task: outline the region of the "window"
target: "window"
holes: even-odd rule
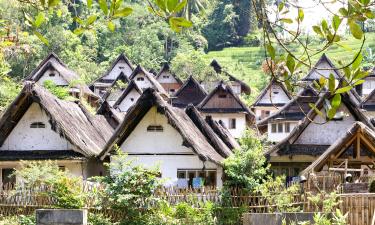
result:
[[[124,69],[126,67],[122,66],[119,66],[119,69]]]
[[[278,123],[278,133],[283,133],[283,124],[282,123]]]
[[[54,73],[50,73],[49,76],[51,77],[55,77],[56,74]]]
[[[217,97],[222,98],[226,98],[228,96],[225,94],[219,94],[219,96]]]
[[[134,98],[130,98],[130,99],[133,103],[134,99]]]
[[[178,169],[177,172],[177,177],[179,180],[183,180],[187,183],[184,184],[179,187],[197,187],[197,183],[194,183],[195,179],[200,178],[202,182],[203,186],[216,186],[216,182],[217,178],[216,176],[217,172],[213,169],[209,170],[186,169]],[[182,181],[181,184],[183,183]]]
[[[236,129],[236,119],[235,118],[231,118],[230,120],[229,118],[229,129]]]
[[[226,127],[222,120],[219,120],[218,122],[221,126]]]
[[[170,93],[174,93],[175,91],[175,89],[170,89]]]
[[[16,180],[15,176],[12,176],[12,175],[14,171],[14,169],[12,168],[5,168],[3,169],[2,170],[2,183],[5,184],[13,184],[17,181]]]
[[[137,81],[144,81],[144,77],[137,77]]]
[[[279,92],[280,91],[273,91],[273,94],[277,95]]]
[[[276,133],[276,130],[277,124],[272,124],[271,127],[271,133]]]
[[[42,122],[33,122],[32,124],[31,122],[30,128],[45,128],[45,124]]]
[[[163,75],[164,80],[165,79],[169,79],[169,76],[167,75]]]
[[[285,124],[285,132],[288,133],[290,132],[290,124],[291,123],[287,122]]]
[[[159,125],[151,125],[147,127],[147,131],[150,132],[163,132],[163,127]]]

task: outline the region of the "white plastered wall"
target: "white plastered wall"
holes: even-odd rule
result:
[[[145,75],[146,74],[140,73],[138,73],[133,79],[140,89],[145,89],[153,87],[152,83],[149,80]],[[143,80],[138,80],[138,78],[143,78]]]
[[[290,100],[290,99],[283,89],[278,85],[272,85],[271,88],[269,88],[264,96],[260,99],[259,104],[284,104],[289,102]]]
[[[178,83],[178,82],[170,72],[165,71],[164,70],[158,78],[157,81],[162,84],[167,83],[169,84],[174,83]],[[168,78],[164,77],[167,76],[168,76]]]
[[[292,131],[300,122],[296,121],[273,121],[275,122],[268,123],[267,132],[268,137],[268,141],[275,142],[279,142],[286,138]],[[290,125],[290,132],[286,132],[285,127],[285,123],[289,123]],[[283,132],[278,132],[278,125],[280,122],[283,126]],[[272,133],[272,124],[276,124],[276,132],[274,133]]]
[[[117,108],[121,111],[119,112],[127,112],[130,107],[137,101],[140,96],[139,92],[133,88],[121,102],[118,106]]]
[[[48,70],[44,72],[44,73],[37,82],[39,84],[42,86],[43,86],[44,82],[48,80],[52,81],[52,82],[58,86],[68,86],[69,84],[69,82],[62,77],[59,72],[53,69],[48,69]],[[50,74],[54,74],[54,76],[50,76]]]
[[[218,122],[222,121],[222,122],[227,129],[228,127],[229,132],[231,133],[233,137],[237,138],[241,138],[244,132],[247,128],[246,119],[246,114],[242,113],[204,113],[204,116],[208,116],[208,115],[212,117],[212,119]],[[236,128],[234,129],[229,129],[229,120],[231,119],[236,119]]]
[[[108,80],[116,80],[117,78],[120,74],[122,72],[128,77],[131,75],[132,71],[132,70],[129,65],[124,61],[126,60],[119,60],[115,66],[113,68],[108,74],[101,79]]]

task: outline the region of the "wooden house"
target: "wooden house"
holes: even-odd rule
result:
[[[246,84],[246,83],[227,72],[228,71],[223,70],[222,66],[218,63],[218,61],[214,59],[210,64],[210,66],[214,69],[217,74],[223,76],[227,82],[231,87],[234,93],[238,95],[243,94],[249,95],[251,94],[251,90],[250,86]],[[207,83],[206,82],[205,87],[208,86],[206,89],[212,89],[208,87],[211,86],[216,87],[217,85],[220,81],[216,81],[218,82],[211,82],[211,84]]]
[[[364,98],[360,105],[364,112],[367,116],[373,118],[375,115],[375,89],[374,89],[365,97]]]
[[[236,95],[229,85],[224,84],[224,82],[220,82],[215,89],[210,92],[202,101],[198,106],[198,109],[206,116],[210,116],[228,129],[235,138],[240,138],[247,127],[253,124],[255,119],[255,115],[251,112],[244,102]]]
[[[138,98],[142,95],[142,91],[138,86],[134,80],[132,80],[126,89],[122,92],[120,96],[115,103],[114,102],[113,108],[121,113],[122,116],[124,116],[127,111],[137,102]]]
[[[72,96],[78,98],[82,97],[88,101],[92,106],[97,106],[100,98],[90,90],[88,86],[79,83],[75,84],[73,83],[80,80],[80,76],[70,69],[60,60],[56,54],[51,53],[25,78],[25,81],[30,81],[35,82],[42,86],[43,86],[46,81],[52,81],[56,86],[69,87],[69,91]]]
[[[342,94],[342,104],[338,110],[336,116],[330,120],[321,117],[321,115],[326,115],[324,107],[324,102],[327,96],[322,96],[316,104],[318,109],[323,113],[320,115],[313,109],[310,110],[299,125],[285,138],[266,153],[274,171],[278,174],[284,173],[288,176],[295,176],[313,162],[340,138],[357,122],[361,122],[372,129],[374,127],[368,119],[356,105],[354,99],[347,94]]]
[[[125,75],[128,79],[132,73],[134,69],[132,64],[129,60],[124,54],[120,54],[112,64],[110,68],[101,77],[94,81],[90,87],[96,94],[102,97],[106,94],[106,92],[114,86],[121,76]],[[120,78],[123,79],[125,78]]]
[[[169,95],[162,86],[155,78],[154,75],[144,69],[142,66],[138,65],[131,75],[129,76],[130,80],[134,80],[134,81],[141,90],[146,90],[144,89],[152,88],[156,90],[160,94],[164,96],[169,96]]]
[[[257,122],[257,127],[261,133],[267,133],[268,140],[272,142],[278,142],[286,138],[292,131],[305,117],[307,113],[311,110],[310,103],[316,103],[319,98],[318,93],[312,88],[308,86],[299,92],[295,98],[290,101],[282,107],[276,112],[269,116]]]
[[[192,104],[196,107],[207,95],[207,93],[199,83],[193,76],[190,76],[184,83],[177,92],[173,95],[172,96],[170,101],[171,101],[173,106],[183,108],[190,104]]]
[[[328,172],[334,170],[334,171],[343,173],[347,172],[351,172],[352,169],[356,169],[359,175],[365,175],[365,171],[367,171],[367,175],[374,174],[375,150],[375,131],[361,122],[355,122],[342,136],[337,139],[320,156],[301,173],[305,175],[312,173],[324,171]]]
[[[103,101],[107,101],[111,107],[112,106],[115,105],[114,104],[118,99],[121,94],[126,88],[129,84],[130,83],[130,79],[124,74],[121,72],[119,76],[112,82],[111,86],[106,89],[106,91],[104,95],[102,97]]]
[[[261,120],[267,117],[276,112],[283,106],[289,102],[292,98],[283,83],[279,82],[273,78],[268,85],[263,89],[256,99],[252,106],[252,110],[253,110],[256,116],[256,120]]]
[[[375,88],[375,68],[373,68],[369,73],[367,77],[364,78],[365,82],[362,84],[356,86],[356,90],[359,95],[363,98],[366,98]]]
[[[319,80],[322,76],[323,77],[328,79],[331,73],[334,75],[335,79],[339,79],[343,77],[342,76],[333,63],[324,52],[317,62],[309,72],[302,80],[303,81],[307,82],[311,82],[315,80]]]
[[[163,65],[163,66],[159,73],[157,74],[155,78],[170,95],[172,95],[182,86],[183,82],[174,74],[170,71],[170,68],[168,64],[167,63]]]
[[[5,175],[19,166],[20,160],[55,160],[61,168],[67,169],[73,174],[81,177],[85,179],[92,176],[102,175],[104,171],[102,164],[96,157],[98,156],[114,131],[109,125],[103,116],[96,116],[87,111],[81,103],[75,102],[60,100],[37,83],[27,82],[21,92],[7,109],[0,119],[0,171],[2,171],[2,182],[10,182]]]
[[[179,187],[188,187],[193,185],[196,179],[204,181],[204,185],[222,186],[222,161],[231,154],[232,146],[226,144],[235,142],[228,132],[223,132],[224,128],[214,123],[217,126],[214,131],[211,125],[203,118],[195,107],[191,105],[184,109],[171,106],[157,91],[150,89],[146,89],[133,107],[130,108],[124,119],[106,146],[101,156],[103,160],[111,155],[114,145],[118,146],[131,157],[139,159],[137,162],[148,166],[160,165],[160,171],[161,177],[167,179],[166,185],[175,185]]]

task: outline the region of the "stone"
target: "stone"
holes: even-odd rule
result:
[[[36,212],[36,225],[87,225],[87,210],[75,209],[37,209]]]

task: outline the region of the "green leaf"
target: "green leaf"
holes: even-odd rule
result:
[[[336,87],[336,81],[334,75],[331,73],[330,72],[329,79],[329,84],[328,82],[329,91],[333,93]]]
[[[314,32],[321,36],[323,36],[323,34],[321,28],[318,26],[314,26],[312,27],[314,31]]]
[[[178,4],[174,9],[173,12],[176,13],[180,12],[186,5],[188,0],[184,0],[179,3]]]
[[[290,54],[288,54],[286,63],[287,67],[289,70],[292,75],[295,69],[295,61],[292,55]]]
[[[129,16],[133,11],[133,9],[128,7],[124,7],[126,8],[123,8],[115,12],[114,17],[115,18],[119,18]]]
[[[342,21],[338,15],[335,15],[332,20],[332,24],[335,31],[337,31]]]
[[[339,11],[340,14],[344,16],[347,16],[348,14],[348,13],[347,9],[343,8],[340,8]]]
[[[280,21],[285,23],[292,24],[293,22],[293,20],[289,18],[281,18]]]
[[[60,0],[48,0],[48,7],[51,8],[57,6],[60,2]]]
[[[343,69],[345,76],[349,81],[351,76],[351,71],[349,67],[344,67]]]
[[[109,21],[107,25],[110,31],[114,32],[116,27],[114,23],[111,21]]]
[[[365,13],[365,16],[370,19],[374,19],[375,17],[374,13],[371,11],[369,11]]]
[[[304,19],[304,12],[302,8],[299,8],[298,11],[298,19],[301,21],[305,20]]]
[[[49,46],[49,43],[47,39],[39,32],[35,30],[34,31],[33,33],[46,45]]]
[[[358,69],[363,59],[363,56],[360,52],[357,57],[356,55],[356,57],[351,66],[352,68],[352,70],[354,70]]]
[[[270,44],[266,44],[266,48],[268,53],[271,58],[271,59],[275,59],[276,53],[274,47]]]
[[[364,82],[366,81],[364,80],[359,80],[352,85],[355,86],[365,83]]]
[[[369,75],[369,72],[365,71],[357,70],[353,78],[353,80],[359,80],[365,78]]]
[[[356,22],[353,21],[349,23],[349,27],[351,32],[354,38],[355,37],[357,39],[362,39],[363,33],[362,29],[361,28]]]
[[[62,14],[62,10],[61,9],[57,9],[56,12],[57,17],[60,18],[61,18]]]
[[[177,5],[179,1],[177,0],[167,0],[167,8],[169,12],[175,11],[174,10]]]
[[[78,23],[82,25],[84,24],[84,21],[78,17],[75,17],[74,20]]]
[[[323,32],[327,33],[329,31],[327,22],[324,18],[321,23]]]
[[[45,16],[43,12],[39,12],[35,19],[35,20],[34,24],[36,28],[39,28],[41,25],[45,20]]]
[[[283,9],[285,5],[285,3],[284,2],[280,2],[278,6],[278,10],[280,13]]]
[[[336,108],[332,107],[330,108],[329,109],[327,113],[327,117],[330,119],[334,118],[336,114],[337,110]]]
[[[332,108],[336,108],[336,109],[340,106],[341,102],[341,94],[335,94],[331,101],[331,104]]]
[[[82,32],[86,31],[81,27],[77,28],[73,31],[74,34],[79,36],[80,35],[84,33]]]
[[[314,103],[309,103],[310,108],[312,108],[315,112],[316,113],[322,117],[324,117],[322,112],[318,109]]]
[[[163,11],[166,11],[166,2],[165,1],[167,0],[155,0],[156,5]]]
[[[87,0],[87,7],[90,9],[92,6],[93,0]]]
[[[100,8],[105,15],[107,16],[108,14],[108,8],[106,0],[98,0],[98,1]]]
[[[97,17],[97,15],[91,15],[91,16],[87,18],[86,22],[86,26],[88,26],[92,24],[96,21]]]
[[[325,85],[327,81],[328,80],[324,77],[322,75],[319,79],[319,85],[321,86],[325,86]]]
[[[338,94],[345,93],[351,90],[352,88],[352,86],[345,86],[347,87],[343,87],[336,90],[335,94]]]
[[[171,17],[170,19],[169,17],[169,22],[172,29],[176,32],[180,32],[182,27],[190,27],[192,26],[192,22],[185,19],[186,18],[178,17]]]

